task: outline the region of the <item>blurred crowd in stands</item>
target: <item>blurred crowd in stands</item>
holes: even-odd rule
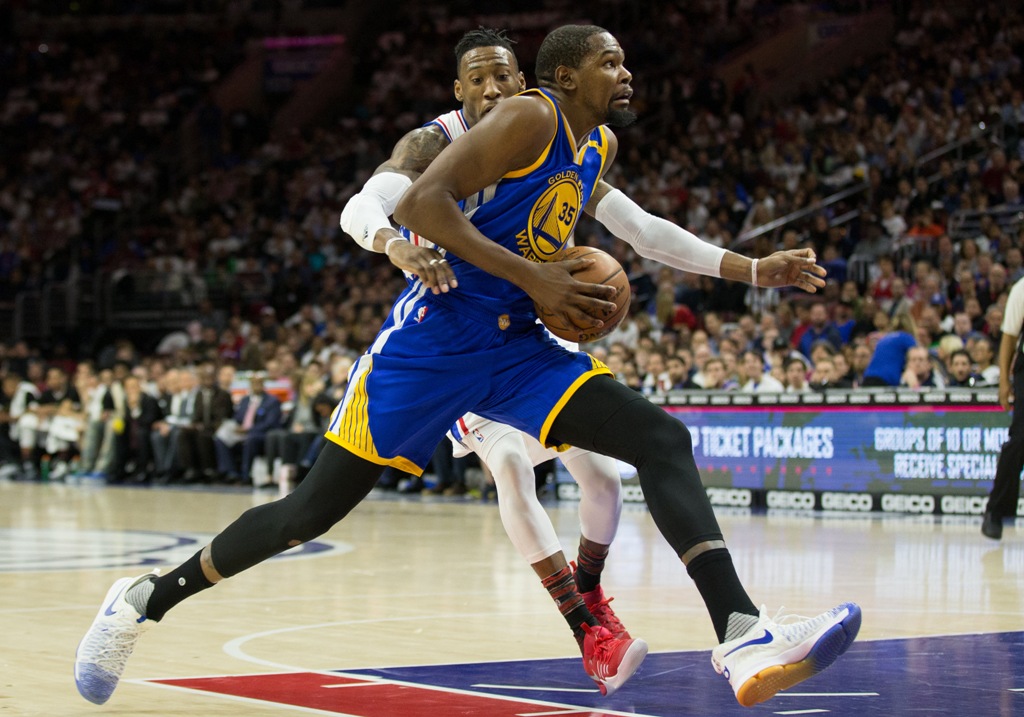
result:
[[[0,305],[48,283],[100,275],[116,283],[125,302],[141,291],[174,293],[194,308],[194,320],[150,346],[123,339],[84,355],[16,341],[0,346],[0,475],[31,477],[102,473],[109,481],[241,481],[298,479],[315,454],[353,359],[369,345],[404,280],[381,256],[363,252],[337,228],[340,209],[406,131],[453,107],[451,46],[465,28],[445,7],[419,2],[360,60],[361,98],[327,127],[271,135],[268,117],[245,111],[221,112],[212,91],[243,57],[254,29],[238,18],[205,32],[112,30],[61,38],[4,35],[0,57],[6,71],[0,93],[0,216]],[[714,243],[760,257],[782,248],[812,247],[829,271],[829,285],[818,295],[759,289],[687,274],[641,259],[592,220],[581,220],[575,239],[610,250],[629,271],[635,292],[630,315],[609,337],[588,347],[624,383],[647,394],[692,390],[805,392],[880,386],[916,388],[997,385],[996,358],[1007,291],[1024,273],[1024,229],[992,220],[983,210],[1024,208],[1024,74],[1024,14],[1001,4],[909,3],[890,51],[865,58],[783,104],[759,98],[761,79],[752,68],[729,87],[707,70],[728,51],[772,29],[784,2],[662,2],[639,23],[630,4],[601,0],[588,8],[588,19],[610,27],[626,49],[640,122],[619,132],[620,152],[608,180],[648,208]],[[547,24],[513,29],[525,67],[550,24],[579,19],[558,3],[535,2]],[[950,155],[926,168],[920,157],[962,140],[977,156]],[[982,212],[977,229],[951,233],[949,219],[962,210]],[[805,209],[805,216],[771,232],[744,237],[777,218]],[[864,183],[864,190],[839,203],[823,204],[827,196]],[[863,4],[837,2],[824,9],[855,10]]]

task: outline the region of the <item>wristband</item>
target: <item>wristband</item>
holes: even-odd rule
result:
[[[751,283],[754,287],[758,287],[758,281],[757,266],[759,260],[756,258],[752,260],[751,267]]]
[[[390,257],[389,251],[391,246],[393,242],[400,241],[404,241],[404,237],[400,236],[396,236],[387,240],[385,244],[383,253]]]

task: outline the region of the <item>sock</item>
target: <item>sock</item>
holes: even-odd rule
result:
[[[719,642],[726,641],[731,616],[735,613],[753,616],[756,622],[759,612],[750,599],[736,574],[730,554],[726,548],[720,548],[701,553],[687,564],[687,571],[701,594],[713,623]]]
[[[148,579],[142,580],[131,586],[125,594],[125,600],[141,615],[146,615],[146,606],[154,590],[154,586],[155,576],[149,576]]]
[[[152,593],[139,612],[151,620],[158,621],[162,619],[167,611],[185,599],[214,585],[203,575],[200,559],[201,551],[199,551],[177,568],[167,574],[150,581],[153,586]],[[126,600],[135,606],[126,594]],[[136,589],[129,590],[129,595]]]
[[[582,625],[596,626],[600,624],[588,610],[575,584],[573,575],[569,568],[565,567],[542,580],[542,584],[554,600],[560,612],[568,624],[581,648],[585,634]]]
[[[608,553],[608,547],[592,543],[592,545],[604,548],[602,552],[585,546],[583,538],[580,539],[575,578],[576,584],[580,593],[587,593],[596,589],[600,584],[600,578]]]
[[[760,617],[741,613],[732,613],[728,618],[724,641],[729,641],[737,638],[743,635],[756,625]]]

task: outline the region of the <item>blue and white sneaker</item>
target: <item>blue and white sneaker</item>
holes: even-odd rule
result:
[[[110,697],[116,687],[138,639],[151,623],[125,600],[125,595],[131,587],[155,576],[157,570],[142,576],[122,578],[115,582],[108,592],[93,622],[77,649],[74,670],[77,689],[85,699],[96,704],[104,704]]]
[[[814,618],[806,618],[795,615],[768,617],[765,606],[761,607],[759,621],[742,636],[721,644],[712,651],[712,663],[715,671],[728,679],[740,704],[749,707],[768,700],[781,690],[787,689],[824,670],[846,651],[858,634],[861,622],[861,609],[854,603],[844,603]]]

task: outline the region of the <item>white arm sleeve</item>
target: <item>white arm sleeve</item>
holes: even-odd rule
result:
[[[340,226],[347,233],[362,247],[374,252],[373,243],[376,232],[384,228],[393,228],[389,218],[412,181],[409,177],[395,172],[387,171],[372,176],[364,185],[361,191],[349,199],[340,215]]]
[[[616,236],[633,246],[640,256],[658,261],[677,269],[720,278],[720,266],[726,250],[703,240],[675,224],[650,214],[617,189],[612,189],[598,204],[595,210],[595,218]]]

